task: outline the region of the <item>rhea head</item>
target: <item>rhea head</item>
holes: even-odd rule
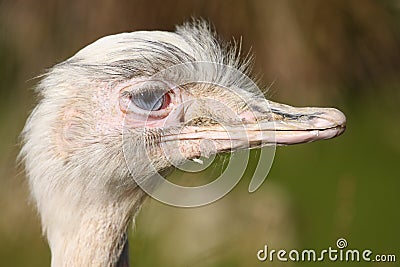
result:
[[[152,31],[140,31],[104,37],[82,49],[72,57],[50,69],[43,77],[36,89],[40,101],[28,119],[22,134],[23,144],[21,155],[24,161],[32,196],[40,215],[44,233],[52,250],[52,266],[127,266],[127,229],[137,213],[146,195],[138,184],[153,184],[151,177],[159,173],[163,174],[188,160],[223,152],[269,145],[288,145],[336,137],[344,131],[345,117],[340,111],[332,108],[296,108],[266,100],[250,77],[250,59],[240,59],[240,50],[234,45],[222,44],[207,24],[200,21],[185,24],[176,28],[176,32]],[[214,141],[212,148],[201,146],[205,139]]]

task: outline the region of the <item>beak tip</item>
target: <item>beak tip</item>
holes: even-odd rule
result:
[[[346,124],[346,117],[344,113],[338,109],[332,108],[332,114],[331,112],[332,119],[338,124],[336,125],[343,127],[341,128],[345,128]],[[343,130],[344,132],[344,129]]]
[[[316,128],[323,129],[334,128],[338,128],[340,131],[341,134],[345,129],[346,123],[346,118],[343,112],[337,109],[333,108],[326,108],[323,113],[314,120],[313,125]]]

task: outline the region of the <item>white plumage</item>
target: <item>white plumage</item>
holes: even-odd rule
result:
[[[177,32],[145,31],[119,34],[105,37],[84,48],[69,59],[55,66],[46,73],[36,89],[40,101],[27,121],[22,134],[23,146],[20,155],[24,162],[32,196],[40,215],[44,234],[47,238],[52,252],[52,266],[110,266],[123,265],[125,254],[121,255],[126,239],[127,228],[142,204],[145,195],[131,176],[145,180],[154,175],[155,171],[166,171],[171,165],[159,148],[161,139],[166,131],[173,132],[174,127],[198,116],[207,115],[223,121],[230,122],[222,113],[213,112],[212,107],[192,110],[190,118],[174,118],[167,127],[160,127],[155,119],[154,126],[146,128],[138,122],[139,115],[121,108],[121,99],[133,94],[147,78],[168,67],[187,62],[209,62],[226,65],[247,74],[249,62],[239,60],[238,50],[219,43],[215,35],[204,22],[194,22],[177,28]],[[290,139],[286,133],[276,140],[278,144],[298,143],[334,137],[342,132],[345,119],[341,112],[331,109],[296,109],[271,102],[272,110],[262,108],[261,102],[254,104],[268,121],[276,120],[277,125],[289,125],[287,131],[291,131]],[[179,94],[194,99],[207,95],[225,103],[240,116],[245,123],[257,123],[253,119],[241,114],[245,111],[242,104],[222,88],[201,85],[170,90],[180,90]],[[185,74],[203,78],[215,74],[215,81],[230,85],[235,90],[240,90],[256,102],[256,95],[250,85],[239,77],[215,70],[191,69]],[[179,100],[177,91],[173,91],[174,97],[168,105],[172,110]],[[151,149],[151,162],[156,169],[149,168],[145,155]],[[327,120],[329,116],[331,124],[323,126],[316,118]],[[198,122],[195,126],[199,128],[205,126],[210,127],[210,123]],[[122,137],[126,126],[131,126],[127,137]],[[185,143],[185,151],[197,144]],[[131,116],[131,124],[126,125],[125,116]],[[127,88],[132,88],[128,95],[120,93]],[[126,155],[121,147],[128,141]],[[258,146],[260,140],[252,140],[251,145]],[[317,130],[318,134],[309,134],[310,130]],[[128,158],[130,173],[124,156]],[[221,141],[221,147],[230,147]]]

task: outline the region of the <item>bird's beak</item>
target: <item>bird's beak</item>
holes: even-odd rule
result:
[[[269,121],[260,121],[259,126],[260,130],[249,130],[249,133],[265,132],[274,131],[275,144],[280,145],[286,145],[310,142],[319,140],[328,139],[338,136],[344,132],[346,121],[345,115],[340,111],[334,108],[326,108],[306,107],[300,108],[269,101],[269,107],[273,123]]]
[[[326,108],[306,107],[298,108],[266,100],[261,103],[256,103],[247,111],[243,112],[238,115],[240,123],[229,123],[229,125],[213,124],[190,124],[180,129],[179,133],[168,134],[163,136],[161,139],[164,144],[174,141],[178,141],[181,154],[187,159],[214,154],[222,152],[230,152],[242,149],[267,146],[268,145],[287,145],[305,143],[320,140],[333,138],[343,133],[345,129],[346,119],[344,114],[339,110],[332,108]],[[204,140],[212,141],[212,146],[208,141],[206,146]]]

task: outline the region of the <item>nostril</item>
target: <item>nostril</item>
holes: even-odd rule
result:
[[[189,120],[185,122],[185,126],[205,126],[216,125],[220,124],[214,119],[209,117],[199,116],[201,117],[196,117]]]
[[[254,113],[250,111],[246,111],[238,115],[239,117],[242,122],[253,123],[257,122],[258,120]]]

